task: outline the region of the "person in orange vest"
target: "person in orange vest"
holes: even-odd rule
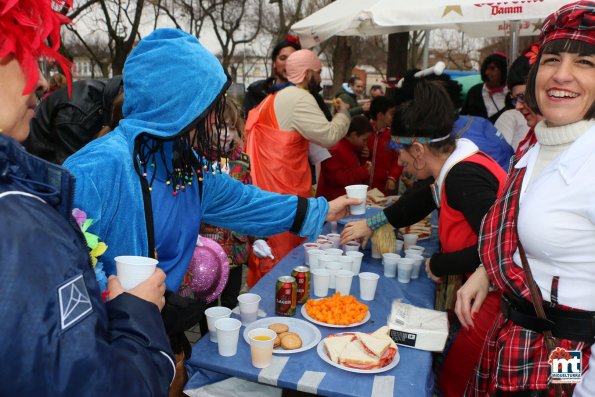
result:
[[[286,72],[288,80],[292,85],[269,95],[255,108],[249,112],[246,127],[247,134],[246,145],[246,152],[251,159],[253,184],[264,190],[285,194],[293,194],[303,197],[312,197],[312,179],[308,158],[310,141],[326,148],[340,141],[347,133],[350,122],[349,106],[339,99],[336,103],[337,111],[332,120],[328,121],[312,94],[320,91],[322,65],[318,57],[311,50],[299,50],[289,56],[286,63]],[[283,233],[267,238],[272,253],[268,257],[258,258],[253,252],[250,257],[247,283],[251,287],[281,259],[304,240],[290,233]]]

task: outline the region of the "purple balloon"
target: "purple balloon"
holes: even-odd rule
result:
[[[201,236],[200,239],[201,246],[196,246],[188,269],[191,280],[190,287],[196,298],[200,298],[205,300],[210,303],[217,299],[221,294],[226,285],[229,274],[229,264],[227,255],[221,246],[213,240]]]

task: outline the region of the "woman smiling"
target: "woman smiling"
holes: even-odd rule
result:
[[[595,81],[595,1],[582,1],[565,6],[547,18],[542,29],[540,52],[528,78],[526,97],[531,110],[544,117],[535,127],[537,143],[522,156],[511,170],[502,194],[488,213],[483,223],[479,245],[480,257],[485,266],[478,269],[458,293],[456,312],[465,327],[473,326],[473,314],[480,309],[490,282],[503,291],[502,313],[498,315],[484,345],[479,367],[466,392],[471,396],[550,395],[562,393],[550,381],[554,374],[548,361],[554,345],[575,353],[582,358],[582,380],[575,388],[573,396],[595,396],[595,361],[592,354],[595,338],[593,319],[595,315],[595,185],[593,170],[595,163],[595,122],[594,117]]]

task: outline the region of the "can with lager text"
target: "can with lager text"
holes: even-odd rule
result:
[[[297,287],[297,304],[305,304],[309,297],[310,285],[310,274],[308,266],[296,266],[290,275],[296,279]]]
[[[289,276],[283,276],[278,278],[276,283],[275,302],[275,310],[277,315],[282,316],[291,316],[295,315],[297,304],[297,287],[296,278]]]

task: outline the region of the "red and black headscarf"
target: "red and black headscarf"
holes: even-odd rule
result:
[[[71,87],[71,62],[57,52],[61,44],[60,31],[60,26],[71,21],[57,10],[72,7],[72,0],[0,0],[0,59],[13,54],[18,61],[27,81],[22,95],[29,95],[34,89],[39,79],[38,58],[42,57],[57,62],[66,76],[68,82],[69,92]]]
[[[564,6],[546,18],[542,28],[542,31],[540,36],[541,46],[551,41],[559,39],[564,39],[582,41],[586,42],[590,44],[595,44],[595,1],[579,1]]]

